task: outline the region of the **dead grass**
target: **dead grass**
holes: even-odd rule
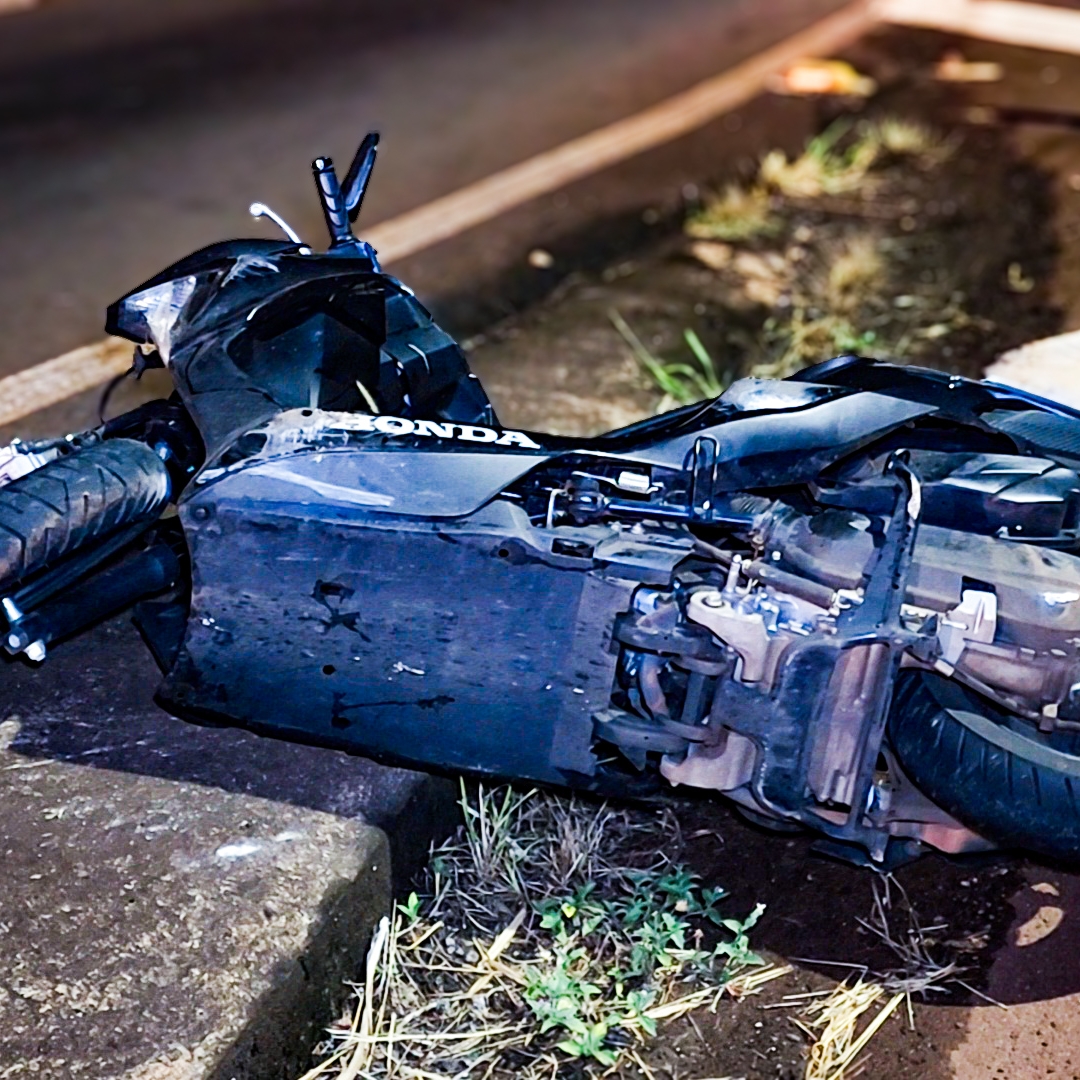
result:
[[[319,1062],[301,1080],[511,1080],[550,1080],[562,1076],[656,1076],[649,1044],[671,1020],[714,1009],[726,997],[743,998],[793,971],[790,966],[766,965],[750,951],[748,934],[761,909],[735,920],[719,912],[722,891],[705,889],[671,857],[678,849],[678,827],[670,812],[618,809],[549,794],[503,788],[462,797],[465,824],[454,838],[433,853],[426,885],[377,928],[353,1004],[319,1050]],[[957,959],[969,946],[950,940],[947,925],[925,925],[894,878],[874,881],[872,907],[860,926],[887,946],[896,963],[879,972],[848,963],[797,958],[797,962],[849,968],[853,975],[831,989],[786,995],[766,1009],[785,1008],[807,1039],[805,1080],[849,1080],[864,1073],[874,1040],[899,1013],[914,1027],[912,999],[969,987]]]
[[[355,987],[355,1003],[321,1048],[321,1060],[303,1080],[493,1078],[549,1079],[575,1058],[588,1070],[614,1071],[626,1064],[651,1075],[640,1053],[662,1023],[698,1009],[714,1008],[724,994],[747,995],[791,969],[767,967],[750,951],[747,934],[761,912],[760,907],[739,921],[720,913],[721,891],[705,889],[666,854],[677,829],[668,815],[612,808],[538,792],[524,794],[505,788],[462,797],[465,824],[453,839],[433,853],[426,886],[380,925],[368,954],[364,981]]]
[[[891,358],[922,353],[929,347],[948,350],[943,338],[976,325],[964,309],[964,295],[943,279],[913,293],[894,284],[894,269],[900,274],[911,241],[904,234],[915,227],[897,177],[928,172],[940,167],[956,149],[956,142],[926,125],[905,118],[888,116],[870,121],[838,120],[808,143],[793,159],[778,149],[763,155],[756,176],[744,187],[730,185],[686,221],[686,232],[697,241],[687,250],[728,288],[735,310],[751,305],[770,309],[756,335],[731,343],[743,353],[742,372],[760,378],[784,378],[805,367],[843,352]],[[667,405],[678,398],[655,377]]]
[[[871,169],[882,150],[879,141],[868,131],[848,140],[844,138],[852,128],[849,122],[842,120],[836,122],[819,135],[808,141],[802,153],[790,159],[780,150],[769,151],[760,161],[757,180],[768,191],[793,199],[815,199],[825,195],[833,196],[855,192],[865,188]]]
[[[897,117],[886,117],[870,125],[869,137],[877,143],[883,152],[898,157],[912,157],[929,166],[941,164],[951,156],[956,147],[956,141],[945,137],[929,126],[909,119]]]
[[[814,1040],[809,1053],[804,1080],[842,1080],[856,1064],[867,1045],[904,999],[902,992],[889,995],[881,984],[860,979],[850,985],[841,982],[830,995],[812,1001],[804,1010],[805,1022],[800,1025]],[[876,1012],[868,1023],[862,1025],[863,1017],[877,1006]]]
[[[766,191],[797,199],[816,199],[826,196],[857,194],[871,199],[880,187],[879,177],[872,175],[874,168],[888,158],[914,158],[927,167],[941,164],[952,152],[954,145],[927,126],[904,118],[888,117],[854,125],[846,119],[839,120],[807,143],[801,154],[791,160],[780,150],[771,151],[762,158],[757,179]]]
[[[885,279],[885,267],[878,238],[868,233],[859,233],[836,244],[829,253],[823,291],[825,299],[830,309],[840,312],[849,312],[861,306],[883,286]]]
[[[773,211],[768,190],[759,185],[747,187],[730,183],[719,193],[707,199],[703,207],[689,218],[686,225],[687,234],[699,240],[716,240],[732,242],[741,242],[764,236],[776,235],[782,224]]]
[[[858,923],[887,946],[899,964],[879,973],[856,967],[857,974],[824,994],[790,995],[786,1002],[800,1007],[803,1015],[794,1021],[811,1039],[804,1080],[841,1080],[858,1072],[864,1051],[889,1018],[905,1003],[909,1026],[915,1028],[911,997],[948,993],[960,987],[985,998],[960,978],[965,969],[957,962],[958,945],[945,937],[948,928],[945,924],[923,926],[906,893],[891,875],[873,883],[873,903],[869,916]]]

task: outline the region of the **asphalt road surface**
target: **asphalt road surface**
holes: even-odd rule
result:
[[[105,305],[174,259],[209,241],[273,228],[250,222],[245,209],[254,198],[268,202],[309,238],[323,234],[307,165],[314,155],[328,152],[347,163],[362,132],[377,127],[385,140],[363,219],[371,225],[665,98],[804,27],[840,5],[834,0],[397,0],[154,0],[57,0],[41,9],[0,17],[0,377],[100,337]]]
[[[837,0],[354,0],[55,0],[40,10],[0,17],[0,377],[100,337],[105,305],[167,263],[206,242],[265,228],[250,222],[245,209],[254,198],[269,202],[309,238],[323,234],[307,163],[325,151],[346,162],[365,129],[380,128],[385,141],[363,220],[375,223],[655,103],[786,37],[841,5]],[[988,990],[1012,1009],[943,1010],[932,1035],[930,1064],[894,1063],[908,1075],[953,1075],[961,1078],[1079,1076],[1075,948],[1080,892],[1076,877],[1024,866],[1027,884],[1013,901],[1021,928],[1056,911],[1065,929],[1032,943],[1017,939],[995,957]],[[132,634],[111,645],[92,633],[59,647],[61,666],[19,671],[18,708],[55,718],[57,736],[86,735],[90,724],[65,725],[67,718],[103,713],[70,670],[122,680],[109,708],[145,709],[144,723],[158,730],[150,699],[154,675]],[[468,288],[470,267],[437,257],[424,287]],[[343,758],[320,755],[329,773],[321,790],[335,792]],[[484,243],[497,243],[516,222],[500,220],[484,230]],[[821,893],[802,884],[810,918],[820,919]],[[160,734],[187,746],[189,733],[162,721]],[[39,820],[8,821],[38,843]],[[891,1058],[879,1048],[875,1068],[885,1076]],[[70,430],[59,423],[36,433]]]

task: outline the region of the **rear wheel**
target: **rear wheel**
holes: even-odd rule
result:
[[[0,488],[0,593],[80,547],[103,540],[121,528],[156,519],[169,501],[170,481],[166,465],[152,448],[136,440],[112,439],[58,459]]]
[[[970,828],[1005,847],[1020,848],[1070,862],[1080,862],[1080,747],[1075,733],[1041,734],[1031,723],[1010,716],[957,683],[932,674],[907,671],[899,681],[889,722],[889,738],[902,767],[925,794]]]

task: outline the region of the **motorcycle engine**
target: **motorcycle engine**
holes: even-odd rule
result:
[[[797,644],[834,637],[841,614],[860,605],[884,542],[888,502],[858,489],[862,477],[852,476],[847,487],[819,491],[820,502],[743,497],[754,509],[753,524],[729,546],[701,545],[713,566],[684,568],[672,590],[639,589],[633,611],[617,625],[615,635],[624,647],[616,706],[663,725],[670,749],[638,732],[619,731],[617,719],[597,727],[641,765],[649,748],[662,751],[661,772],[669,781],[734,793],[750,784],[757,759],[754,741],[737,731],[738,720],[711,707],[719,683],[732,682],[767,696],[774,692],[785,658]],[[1050,545],[1075,543],[1080,491],[1080,476],[1052,462],[1018,457],[924,453],[918,464],[929,477],[900,620],[916,641],[901,663],[953,677],[1045,731],[1080,720],[1080,557]],[[807,777],[812,794],[824,804],[845,804],[849,798],[865,708],[860,695],[870,680],[874,651],[861,649],[840,655],[839,697],[829,705],[830,723],[810,750]],[[881,468],[867,465],[868,477],[881,477]]]

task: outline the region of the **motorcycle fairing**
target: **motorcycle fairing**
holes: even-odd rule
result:
[[[474,511],[451,518],[399,514],[397,505],[365,506],[324,497],[297,502],[267,497],[266,470],[288,457],[246,461],[190,491],[180,510],[194,571],[191,609],[182,650],[161,690],[165,701],[183,713],[214,714],[242,724],[401,761],[600,788],[605,780],[597,752],[596,723],[609,709],[618,655],[612,635],[640,586],[671,589],[676,569],[693,550],[694,538],[686,529],[646,523],[627,530],[614,523],[548,528],[532,523],[520,505],[498,496]],[[797,653],[774,695],[752,708],[750,698],[739,705],[764,752],[757,783],[759,800],[795,816],[802,804],[780,807],[774,800],[793,770],[803,770],[817,729],[806,721],[823,707],[806,694],[827,679],[844,649],[883,647],[895,659],[901,644],[895,612],[915,536],[902,515],[879,555],[874,581],[889,580],[868,593],[859,624],[821,650]],[[321,451],[336,469],[365,463],[469,461],[475,453]],[[883,720],[894,659],[884,665],[875,712]],[[866,839],[860,825],[832,831],[844,840]],[[790,718],[762,731],[766,716]],[[490,453],[491,460],[528,456]]]
[[[366,258],[303,254],[298,246],[257,241],[232,241],[202,249],[128,294],[109,308],[107,330],[154,347],[170,368],[180,398],[193,416],[211,458],[240,436],[289,408],[356,409],[476,423],[495,423],[494,411],[456,342],[434,323],[429,313],[399,281],[375,270]],[[177,282],[186,284],[167,328],[150,325],[141,298]]]
[[[343,506],[364,505],[375,511],[438,517],[469,514],[539,464],[567,456],[622,462],[629,466],[680,471],[690,468],[696,446],[704,439],[719,448],[711,460],[708,498],[749,487],[785,486],[812,481],[826,466],[913,419],[932,413],[934,408],[875,394],[845,393],[812,397],[810,404],[748,411],[722,404],[709,410],[685,411],[678,431],[669,424],[655,443],[648,425],[591,439],[575,439],[486,428],[490,442],[465,437],[486,430],[484,425],[440,425],[443,434],[414,434],[403,418],[390,417],[406,429],[401,433],[356,430],[345,415],[310,409],[284,411],[236,439],[195,478],[195,488],[212,483],[227,470],[256,469],[262,497],[274,501],[339,500]],[[292,485],[291,496],[281,485]]]
[[[534,528],[519,507],[500,499],[469,515],[441,522],[352,509],[346,518],[331,505],[266,503],[250,493],[255,473],[246,469],[198,490],[180,509],[194,567],[190,617],[181,654],[161,689],[165,701],[182,712],[222,715],[237,723],[403,761],[559,782],[593,773],[592,714],[607,705],[617,656],[611,650],[610,628],[640,583],[665,584],[693,543],[687,536],[634,539],[607,525],[557,531],[565,545],[568,532],[591,552],[587,559],[555,551],[553,531]]]
[[[851,389],[870,390],[934,406],[942,418],[957,424],[1003,434],[1020,450],[1064,457],[1073,465],[1080,457],[1080,411],[1065,405],[1004,384],[973,380],[928,369],[898,365],[856,356],[841,356],[795,373],[790,380]]]
[[[550,453],[522,434],[472,425],[430,424],[430,429],[488,434],[492,443],[427,436],[393,436],[361,429],[376,419],[391,419],[396,425],[412,428],[414,423],[399,417],[385,418],[295,408],[279,414],[233,443],[197,475],[185,498],[227,476],[245,472],[244,497],[254,504],[278,504],[300,514],[307,503],[333,507],[342,518],[359,509],[433,518],[460,517],[474,512],[534,465],[549,459]],[[508,435],[520,435],[531,447],[492,445]]]
[[[897,399],[888,394],[867,392],[861,388],[778,383],[767,393],[764,380],[746,379],[735,382],[719,399],[687,406],[590,439],[552,436],[533,432],[528,433],[551,450],[595,454],[668,468],[684,468],[699,438],[714,438],[718,447],[716,461],[723,466],[724,491],[747,486],[746,473],[754,473],[753,487],[799,483],[824,466],[909,421],[936,412],[935,404]]]
[[[667,588],[695,542],[687,531],[647,522],[627,531],[615,523],[547,528],[534,524],[506,491],[515,479],[567,455],[602,458],[648,470],[657,462],[681,468],[703,436],[724,448],[716,465],[717,488],[737,489],[747,468],[766,470],[779,485],[810,476],[836,457],[932,409],[876,395],[811,390],[764,407],[762,401],[684,412],[682,429],[650,445],[650,424],[608,439],[568,440],[530,433],[535,450],[486,442],[352,429],[348,415],[301,409],[284,412],[239,439],[195,479],[180,504],[194,583],[185,641],[163,688],[164,700],[182,712],[222,714],[243,725],[288,729],[292,735],[402,760],[558,782],[596,772],[592,718],[608,706],[616,660],[610,634],[640,584]],[[266,720],[265,701],[278,703],[277,720]]]
[[[842,396],[828,397],[800,408],[740,410],[728,414],[727,422],[670,438],[650,447],[640,447],[621,455],[643,463],[674,468],[684,468],[699,438],[713,438],[716,443],[716,492],[729,492],[752,487],[772,487],[809,482],[832,463],[909,422],[937,411],[933,406],[880,394],[856,391]]]

